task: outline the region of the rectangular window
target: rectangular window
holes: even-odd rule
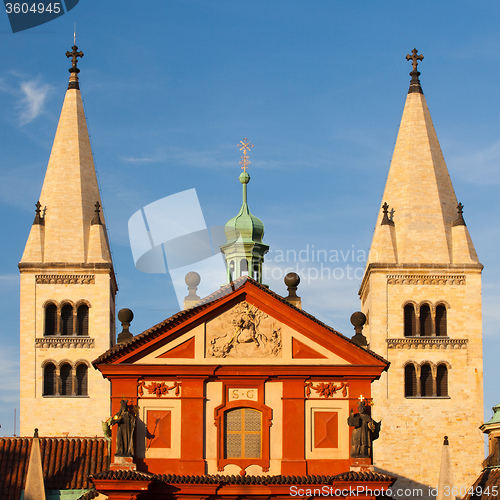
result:
[[[261,458],[262,454],[262,415],[259,411],[249,408],[239,408],[227,411],[224,416],[225,424],[225,458]]]

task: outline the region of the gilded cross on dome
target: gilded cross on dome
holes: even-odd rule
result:
[[[244,154],[240,157],[242,158],[240,162],[241,167],[244,172],[246,172],[246,169],[249,167],[250,163],[247,153],[250,149],[254,147],[250,140],[246,138],[245,138],[239,142],[237,146],[243,153]]]
[[[78,52],[78,47],[75,45],[73,45],[72,50],[72,52],[67,51],[66,53],[66,57],[71,57],[72,59],[72,68],[73,70],[78,69],[77,66],[77,59],[78,57],[82,58],[85,54],[81,51]]]
[[[417,55],[418,51],[415,47],[412,51],[412,55],[408,54],[407,53],[406,59],[407,61],[412,60],[413,70],[413,71],[417,71],[418,61],[422,61],[424,58],[424,56],[420,54],[421,55]]]

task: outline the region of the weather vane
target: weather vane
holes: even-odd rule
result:
[[[243,171],[246,172],[246,170],[249,166],[250,165],[250,161],[248,156],[247,153],[250,149],[254,147],[252,143],[246,138],[245,138],[239,142],[237,146],[243,153],[241,157],[241,159],[240,164]]]

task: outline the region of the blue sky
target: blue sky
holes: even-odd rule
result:
[[[485,418],[490,419],[490,408],[500,400],[495,381],[498,376],[499,338],[495,311],[500,299],[498,287],[500,230],[498,225],[500,173],[499,103],[498,88],[500,61],[499,3],[495,1],[415,2],[404,1],[326,0],[221,1],[193,0],[158,2],[82,0],[70,13],[36,28],[12,35],[6,14],[0,16],[1,63],[0,68],[0,206],[3,234],[0,279],[1,342],[0,361],[0,434],[12,435],[19,388],[19,284],[17,267],[33,219],[67,83],[69,63],[64,54],[72,46],[74,22],[77,26],[77,45],[86,54],[79,64],[81,86],[119,285],[118,308],[130,307],[136,316],[130,329],[136,334],[176,312],[179,306],[167,275],[145,274],[135,270],[128,238],[127,222],[134,212],[163,197],[195,187],[208,226],[220,226],[237,213],[241,200],[238,140],[248,137],[253,142],[249,204],[252,212],[265,222],[265,241],[270,247],[267,282],[279,294],[286,294],[280,273],[286,265],[299,267],[304,279],[298,290],[305,309],[350,337],[354,333],[348,317],[360,307],[357,293],[378,210],[410,79],[405,55],[416,46],[423,55],[421,82],[458,198],[465,206],[464,214],[479,257],[483,263]],[[315,278],[321,262],[279,262],[281,252],[291,251],[311,258],[313,248],[338,256],[338,262],[326,264],[335,275],[329,279]]]

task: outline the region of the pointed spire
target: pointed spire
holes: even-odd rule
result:
[[[46,499],[41,456],[40,446],[39,442],[38,429],[35,429],[32,443],[24,493],[24,500],[44,500]]]
[[[412,60],[412,70],[410,73],[411,78],[410,87],[408,93],[419,93],[423,94],[423,92],[420,83],[419,77],[421,73],[417,70],[418,62],[424,59],[424,55],[417,55],[418,51],[415,47],[412,51],[412,55],[407,54],[406,59],[407,61]]]
[[[453,494],[454,484],[454,477],[450,453],[450,450],[448,436],[445,436],[444,439],[442,451],[440,468],[437,500],[455,500],[455,495]]]
[[[417,68],[418,62],[424,58],[415,49],[406,57],[413,63],[412,81],[405,105],[383,196],[383,203],[373,238],[368,264],[374,262],[423,263],[443,264],[460,263],[460,256],[465,255],[466,263],[479,263],[469,236],[456,231],[452,232],[453,224],[457,217],[456,208],[458,204],[454,190],[432,121],[425,97],[421,91]],[[390,224],[389,205],[397,214],[397,222],[391,221],[394,225],[393,242],[390,246],[397,252],[395,260],[387,255],[387,247],[390,238],[386,227]],[[454,232],[459,236],[459,253],[454,257]],[[390,259],[381,261],[382,256]]]
[[[260,219],[251,214],[247,201],[247,186],[250,180],[250,176],[246,171],[250,164],[247,153],[253,146],[246,137],[238,144],[238,148],[244,153],[240,162],[244,171],[239,175],[239,180],[242,185],[242,205],[238,214],[227,222],[225,227],[226,243],[220,247],[221,251],[225,256],[226,262],[228,283],[243,275],[248,275],[262,284],[262,266],[264,255],[270,247],[262,242],[264,231],[264,225]]]
[[[89,262],[112,262],[105,227],[104,217],[99,212],[101,201],[81,95],[78,86],[78,71],[77,62],[83,55],[74,44],[72,52],[67,51],[66,56],[72,58],[72,66],[70,70],[70,84],[66,93],[39,201],[46,211],[45,216],[36,217],[35,220],[44,220],[44,243],[43,254],[44,262],[84,263]],[[91,224],[102,225],[102,229],[90,231]],[[26,247],[34,247],[29,239],[39,237],[31,233]],[[25,253],[21,262],[30,262],[29,255]]]
[[[42,215],[41,205],[40,201],[37,201],[36,205],[35,218],[34,217],[33,225],[44,225],[44,215]]]

